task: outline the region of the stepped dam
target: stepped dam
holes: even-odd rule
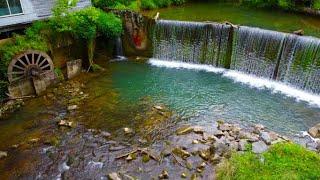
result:
[[[210,65],[219,68],[229,69],[255,76],[276,81],[304,91],[310,93],[320,95],[320,39],[306,36],[301,36],[257,28],[242,26],[237,27],[229,25],[214,23],[191,22],[164,20],[160,20],[155,24],[153,39],[153,58],[168,61],[176,61],[188,63]]]

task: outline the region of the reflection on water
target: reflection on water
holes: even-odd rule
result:
[[[160,18],[163,19],[173,20],[196,21],[208,21],[221,22],[228,21],[236,24],[262,28],[290,33],[299,29],[303,29],[306,35],[308,35],[320,37],[320,18],[316,17],[299,14],[295,14],[291,13],[274,10],[268,10],[251,8],[237,5],[238,4],[226,3],[191,3],[181,7],[172,7],[158,10],[148,11],[144,12],[144,14],[152,17],[158,12],[160,12]]]

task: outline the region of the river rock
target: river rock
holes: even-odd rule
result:
[[[168,179],[169,177],[169,175],[167,171],[165,170],[164,169],[160,175],[159,174],[159,179]]]
[[[68,111],[70,111],[78,109],[78,106],[76,105],[71,105],[69,106],[68,107]]]
[[[161,111],[165,109],[161,106],[159,105],[157,105],[152,108],[155,108],[157,110]]]
[[[197,134],[203,134],[204,132],[203,128],[199,126],[193,126],[192,129],[193,127],[193,132]]]
[[[73,122],[62,120],[60,120],[58,124],[58,126],[62,126],[71,128],[73,124]]]
[[[6,158],[8,155],[8,153],[4,151],[0,151],[0,159]]]
[[[309,129],[309,131],[308,131],[310,135],[314,138],[320,138],[320,123],[315,126]]]
[[[225,123],[223,124],[219,124],[218,128],[222,131],[230,131],[232,128],[230,124]]]
[[[183,179],[187,178],[187,177],[186,173],[182,173],[181,176],[181,178],[185,178]]]
[[[112,135],[111,134],[105,131],[102,131],[101,134],[104,138],[108,138]]]
[[[255,142],[259,141],[259,136],[255,134],[247,132],[241,131],[239,134],[239,138],[242,139],[246,139],[250,142]]]
[[[266,128],[261,124],[255,124],[253,127],[254,130],[253,131],[254,133],[258,134],[262,133],[260,132]]]
[[[254,142],[252,145],[252,151],[257,154],[260,154],[268,150],[268,146],[262,141],[257,141],[259,142]]]
[[[186,151],[181,148],[178,147],[174,149],[173,150],[172,152],[176,155],[182,158],[182,159],[186,159],[192,155],[187,151]]]
[[[270,145],[272,141],[271,137],[268,132],[261,132],[260,136],[261,138],[265,143]]]
[[[241,151],[245,151],[247,147],[248,143],[249,142],[245,139],[241,139],[239,142],[238,150]]]
[[[119,173],[114,172],[109,174],[108,175],[108,179],[111,180],[121,180],[121,179],[118,174]]]
[[[213,146],[211,146],[210,151],[211,154],[216,154],[220,156],[222,156],[227,153],[227,152],[229,149],[228,145],[224,142],[223,143],[220,139],[219,141],[215,142]]]
[[[123,128],[124,133],[127,135],[133,133],[133,130],[129,128]]]

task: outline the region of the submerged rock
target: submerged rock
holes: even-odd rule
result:
[[[268,150],[268,146],[262,141],[257,141],[259,142],[254,142],[252,145],[252,151],[257,154],[260,154]]]
[[[320,123],[314,126],[315,127],[310,128],[308,132],[309,132],[310,135],[314,138],[320,138]]]
[[[173,151],[172,152],[176,155],[182,158],[182,159],[186,159],[192,155],[187,151],[183,150],[183,149],[178,147],[178,148],[173,149]]]

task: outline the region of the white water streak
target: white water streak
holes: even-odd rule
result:
[[[298,101],[303,101],[307,102],[311,105],[315,106],[320,107],[320,96],[315,94],[314,94],[301,90],[295,88],[280,82],[258,77],[233,70],[229,70],[208,65],[193,64],[175,61],[166,61],[155,59],[150,59],[149,64],[160,67],[174,68],[178,69],[182,68],[183,69],[187,69],[200,70],[210,72],[222,74],[223,77],[229,78],[236,82],[242,83],[254,88],[263,89],[270,89],[272,93],[281,93],[289,97],[295,98]]]

